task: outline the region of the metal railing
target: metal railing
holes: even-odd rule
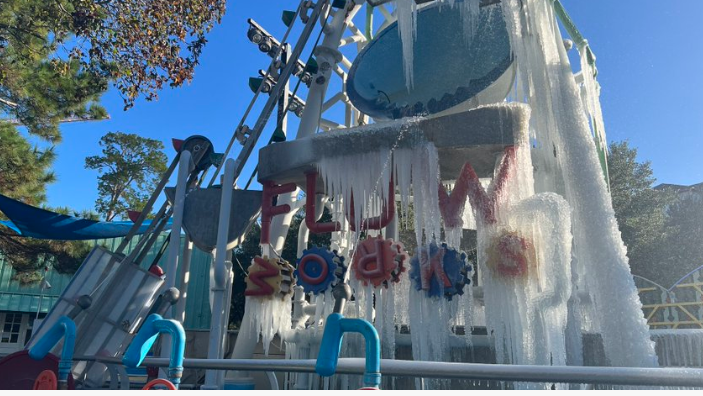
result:
[[[609,367],[541,366],[436,362],[395,360],[381,359],[381,372],[384,376],[449,379],[511,381],[521,382],[589,384],[621,386],[669,387],[703,387],[703,369],[679,368],[643,368]],[[266,359],[184,359],[184,367],[194,369],[239,370],[249,371],[315,373],[316,360],[310,359],[303,360],[283,359],[276,360]],[[365,370],[365,358],[344,358],[339,360],[336,374],[364,375]],[[109,365],[122,363],[119,358],[92,357],[78,356],[73,360],[97,361]],[[142,366],[168,367],[170,360],[161,358],[146,358]]]
[[[638,289],[639,294],[642,301],[644,314],[648,324],[653,329],[677,329],[688,328],[703,329],[703,282],[692,280],[686,283],[678,283],[668,289],[651,282],[653,286],[642,287]]]

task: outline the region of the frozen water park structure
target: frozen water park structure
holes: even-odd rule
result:
[[[266,372],[272,389],[592,389],[596,387],[702,387],[702,369],[661,367],[630,269],[609,196],[605,128],[600,106],[595,56],[558,0],[302,0],[296,10],[283,13],[288,32],[279,40],[251,19],[247,38],[272,59],[270,66],[249,84],[256,93],[223,154],[217,154],[210,140],[198,135],[173,144],[179,153],[144,210],[138,214],[117,252],[96,247],[29,343],[27,350],[0,363],[15,367],[13,383],[28,381],[36,386],[129,388],[127,367],[152,366],[150,386],[254,389],[254,372]],[[209,294],[212,316],[207,359],[184,357],[184,295],[193,244],[214,256]],[[234,273],[230,253],[257,220],[261,229],[261,254],[247,267],[245,315],[231,355],[225,359],[225,342]],[[166,225],[185,232],[188,242],[184,247],[178,231],[162,249],[167,268],[143,270],[144,257]],[[280,258],[293,216],[302,209],[306,215],[296,238],[298,258],[293,263]],[[258,149],[257,175],[262,191],[234,188],[249,158]],[[259,342],[266,352],[272,343],[285,350],[285,359],[252,359]],[[663,344],[701,345],[700,335],[661,335]],[[202,384],[181,384],[183,369],[206,369]],[[168,198],[150,224],[143,222],[163,190]],[[310,234],[331,234],[330,246],[310,246]],[[294,138],[288,136],[289,112],[301,119]],[[257,99],[265,102],[254,122],[247,125]],[[567,52],[576,50],[581,61],[576,74]],[[160,357],[146,357],[153,345],[160,343]],[[122,254],[131,238],[139,242],[129,255]],[[401,231],[410,229],[415,237],[401,243]],[[264,130],[275,109],[276,129]],[[237,158],[227,158],[235,145],[242,144]],[[176,188],[164,188],[173,173]],[[30,220],[17,222],[19,227],[32,228]]]

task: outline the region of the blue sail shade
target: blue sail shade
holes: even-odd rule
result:
[[[5,226],[16,232],[18,236],[40,239],[65,240],[84,240],[112,238],[125,236],[133,226],[133,222],[103,222],[78,218],[57,213],[25,204],[0,194],[0,209],[11,221],[0,221],[1,225]],[[149,225],[147,220],[139,229],[137,234],[143,234]]]
[[[356,58],[349,72],[347,83],[347,95],[357,109],[377,119],[396,119],[404,117],[439,113],[476,97],[479,93],[491,91],[486,104],[503,100],[507,95],[512,79],[500,84],[493,84],[505,75],[510,74],[513,61],[509,38],[500,5],[481,7],[476,32],[470,40],[465,37],[463,17],[458,7],[452,7],[446,4],[437,4],[419,10],[417,14],[417,38],[413,43],[414,73],[414,84],[409,90],[406,84],[401,43],[397,22],[393,23],[370,42]]]

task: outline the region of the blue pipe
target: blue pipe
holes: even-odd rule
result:
[[[342,344],[343,334],[349,332],[361,333],[365,339],[366,353],[366,368],[364,376],[364,386],[369,387],[378,388],[381,382],[380,365],[380,342],[378,334],[376,330],[368,321],[361,319],[353,319],[345,318],[339,313],[331,313],[327,319],[324,331],[320,349],[315,368],[316,372],[320,375],[326,377],[332,376],[336,371],[338,359]]]
[[[171,346],[170,361],[168,375],[168,379],[178,388],[182,377],[184,356],[186,339],[185,332],[181,324],[174,320],[169,320],[163,319],[159,314],[151,314],[147,318],[125,353],[122,361],[125,366],[132,368],[139,366],[147,355],[159,335],[165,333],[171,335]]]
[[[42,360],[59,341],[63,338],[63,343],[58,371],[58,381],[59,389],[67,389],[68,379],[71,371],[76,335],[76,327],[74,321],[66,316],[61,316],[33,347],[29,351],[29,356],[33,359],[38,360]]]

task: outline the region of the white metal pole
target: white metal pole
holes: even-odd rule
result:
[[[337,10],[330,23],[326,26],[325,33],[325,37],[318,49],[316,59],[320,67],[320,71],[313,77],[313,83],[311,87],[306,101],[306,105],[302,115],[296,139],[298,139],[310,136],[316,132],[318,127],[321,112],[332,71],[340,59],[336,59],[336,54],[342,55],[338,50],[342,36],[346,28],[347,20],[351,20],[361,7],[360,5],[355,5],[353,9],[348,13],[344,10]]]
[[[224,358],[224,353],[228,336],[228,330],[230,308],[231,304],[233,280],[234,276],[232,261],[232,251],[228,251],[228,258],[225,263],[227,276],[226,279],[226,285],[223,298],[223,325],[222,344],[220,350],[219,350],[217,359],[221,359]],[[226,372],[218,369],[217,376],[217,383],[221,385],[224,389],[224,381]]]
[[[211,329],[208,350],[208,359],[217,359],[221,357],[223,345],[224,321],[226,316],[224,299],[227,295],[226,291],[228,272],[226,263],[232,193],[235,175],[235,162],[232,158],[226,161],[222,187],[222,194],[219,211],[218,233],[213,265],[214,271],[214,281],[211,285],[212,301]],[[218,382],[219,376],[216,370],[207,370],[204,384],[202,389],[222,389],[222,384]]]
[[[187,189],[187,182],[191,167],[191,153],[187,150],[180,153],[179,167],[178,171],[176,189],[173,206],[173,222],[171,227],[171,231],[168,256],[166,266],[166,276],[165,289],[172,287],[176,287],[177,273],[180,252],[181,240],[181,232],[183,217],[183,211]]]
[[[302,257],[303,253],[307,248],[308,241],[309,235],[309,230],[304,220],[300,224],[298,234],[297,254],[297,258]]]
[[[337,10],[334,16],[325,29],[325,37],[318,49],[316,60],[320,66],[320,70],[313,78],[313,83],[309,91],[305,108],[301,117],[296,139],[307,137],[315,134],[318,128],[323,105],[331,74],[338,61],[335,54],[341,55],[338,50],[341,38],[346,28],[347,21],[351,20],[361,7],[360,5],[354,5],[353,9],[347,13],[343,10]],[[271,228],[271,238],[272,244],[277,251],[281,251],[295,210],[291,210],[287,215],[273,217]],[[294,193],[279,195],[278,200],[279,205],[289,204],[293,209],[296,197],[299,193],[298,189]]]
[[[181,152],[179,160],[175,195],[173,205],[173,220],[169,242],[165,273],[166,274],[165,289],[177,286],[176,285],[177,274],[181,242],[181,232],[185,200],[188,178],[193,165],[191,159],[191,153],[186,150]],[[163,358],[170,358],[170,348],[162,347],[159,355]],[[160,340],[160,345],[165,346],[170,344],[171,340],[169,335],[165,334]],[[166,318],[172,318],[175,312],[172,308],[165,313]],[[162,368],[161,375],[167,374]]]
[[[174,318],[183,324],[185,321],[186,302],[188,293],[188,287],[190,275],[190,268],[193,249],[193,241],[186,235],[185,243],[181,265],[181,269],[179,272],[179,278],[178,287],[180,295],[175,307]]]

